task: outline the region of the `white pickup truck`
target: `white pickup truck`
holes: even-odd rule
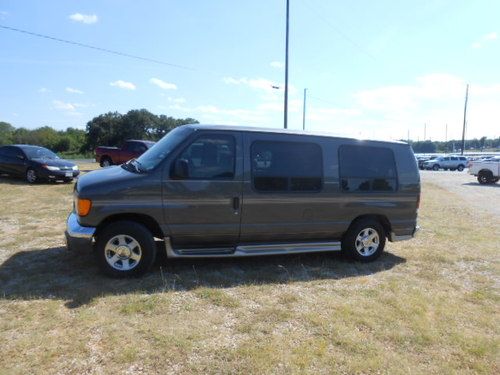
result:
[[[476,161],[471,162],[469,168],[468,173],[472,175],[477,176],[477,179],[480,184],[490,184],[498,182],[500,178],[500,156],[496,156],[488,160]]]

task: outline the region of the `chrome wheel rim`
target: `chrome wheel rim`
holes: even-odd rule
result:
[[[28,182],[32,183],[36,181],[36,174],[34,170],[31,169],[27,171],[27,178]]]
[[[111,162],[110,164],[109,159],[108,161],[107,159],[102,162],[103,167],[107,167],[111,165]]]
[[[128,271],[134,269],[139,263],[142,257],[142,250],[139,242],[130,236],[121,234],[113,237],[107,242],[104,250],[107,263],[114,269],[120,271]]]
[[[371,228],[366,228],[361,230],[357,236],[355,242],[355,247],[357,252],[362,256],[370,256],[374,254],[377,250],[379,246],[380,242],[380,238],[378,233],[375,229]]]

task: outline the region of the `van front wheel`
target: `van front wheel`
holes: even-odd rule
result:
[[[351,225],[342,242],[342,249],[345,254],[354,259],[364,262],[369,262],[378,258],[384,250],[386,240],[384,228],[382,226],[376,219],[363,219]]]
[[[114,277],[124,277],[141,276],[149,270],[154,262],[156,255],[156,248],[154,239],[150,231],[145,227],[137,222],[129,221],[119,221],[107,225],[97,237],[96,248],[96,255],[98,263],[102,271],[109,276]]]

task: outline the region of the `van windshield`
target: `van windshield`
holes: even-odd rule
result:
[[[141,171],[149,171],[153,169],[167,157],[193,130],[187,127],[179,127],[172,130],[168,133],[159,141],[138,158],[135,161]]]

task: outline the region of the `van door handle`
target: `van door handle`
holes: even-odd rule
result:
[[[234,197],[232,200],[233,208],[235,211],[239,211],[240,206],[240,202],[239,197]]]

